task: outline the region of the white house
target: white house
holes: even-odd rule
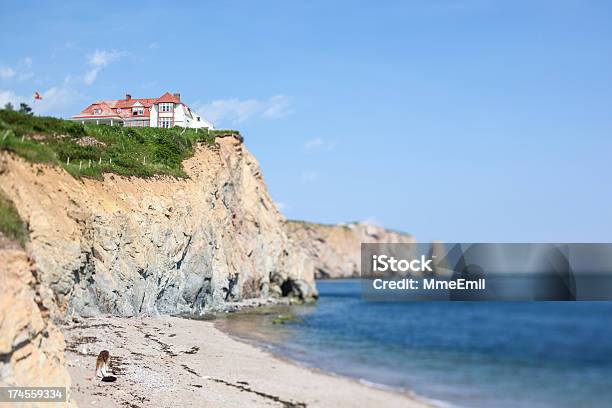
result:
[[[203,128],[214,129],[213,125],[207,121],[180,100],[180,94],[167,92],[158,98],[133,98],[128,94],[122,100],[105,100],[94,102],[77,115],[73,116],[71,120],[87,123],[118,125],[129,127],[159,127],[168,128],[176,126],[190,128]]]

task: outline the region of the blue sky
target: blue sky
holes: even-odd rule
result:
[[[155,97],[167,91],[180,91],[183,99],[220,127],[239,128],[259,161],[272,195],[287,217],[330,223],[365,219],[416,235],[417,239],[474,242],[612,242],[612,23],[612,4],[604,1],[425,1],[175,2],[123,2],[116,7],[107,2],[11,2],[3,5],[0,17],[0,103],[29,99],[36,89],[45,97],[36,109],[38,113],[69,117],[93,100],[119,98],[129,91],[134,97]]]

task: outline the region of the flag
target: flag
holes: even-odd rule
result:
[[[34,94],[34,99],[37,100],[42,100],[42,97],[38,91],[37,90]]]

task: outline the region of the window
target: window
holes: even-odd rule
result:
[[[96,115],[100,115],[102,113],[102,109],[98,108],[94,108],[93,110],[93,114]]]
[[[159,104],[160,110],[160,112],[171,112],[173,109],[173,103],[161,103]]]
[[[164,128],[170,128],[173,126],[172,119],[173,118],[160,118],[159,121],[159,127]]]
[[[132,111],[133,116],[142,116],[144,113],[144,108],[142,107],[134,107],[133,106]]]
[[[129,120],[125,122],[125,126],[128,127],[149,127],[149,121],[147,120]]]

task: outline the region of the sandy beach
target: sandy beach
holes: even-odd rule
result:
[[[239,341],[220,331],[210,321],[196,321],[166,316],[129,318],[103,317],[83,319],[63,327],[67,345],[66,357],[72,381],[72,396],[80,407],[97,406],[106,408],[115,407],[355,407],[424,407],[428,405],[403,394],[377,389],[346,378],[329,375],[282,360],[249,344]],[[110,350],[112,371],[117,378],[116,382],[106,383],[94,378],[95,358],[102,349]]]

